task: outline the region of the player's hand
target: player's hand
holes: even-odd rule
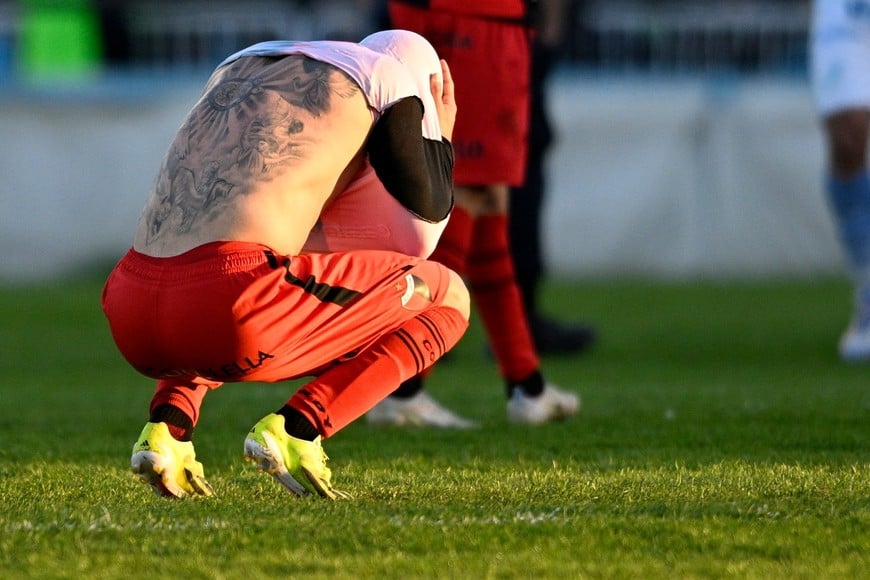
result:
[[[443,137],[451,141],[457,112],[457,107],[455,99],[454,85],[449,67],[444,59],[440,59],[442,74],[440,80],[437,74],[430,75],[430,89],[435,102],[440,126]]]

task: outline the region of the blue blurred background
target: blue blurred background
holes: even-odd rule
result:
[[[548,85],[548,106],[557,136],[547,162],[549,188],[545,212],[547,257],[553,275],[572,279],[601,277],[702,278],[790,277],[841,274],[841,258],[820,190],[824,150],[806,75],[809,8],[808,1],[746,0],[731,1],[569,0],[556,70]],[[213,67],[230,53],[258,41],[275,38],[356,40],[385,25],[381,1],[63,0],[0,1],[0,281],[13,282],[55,278],[116,258],[126,249],[147,190],[166,147]]]

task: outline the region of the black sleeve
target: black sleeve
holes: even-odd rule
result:
[[[410,97],[401,100],[384,112],[373,128],[367,144],[369,160],[376,173],[388,192],[410,211],[426,221],[437,222],[446,218],[453,206],[453,148],[446,139],[440,141],[425,139],[421,132],[423,109],[422,103],[417,97]]]

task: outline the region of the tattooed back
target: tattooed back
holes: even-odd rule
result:
[[[358,86],[337,68],[301,55],[279,57],[244,57],[217,70],[209,79],[200,98],[183,123],[164,158],[139,222],[133,246],[140,252],[157,257],[175,256],[207,242],[236,240],[262,243],[283,254],[298,254],[323,207],[333,192],[340,191],[364,164],[363,145],[374,119]]]

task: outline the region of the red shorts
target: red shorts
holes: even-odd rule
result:
[[[442,304],[449,285],[449,270],[439,264],[391,252],[366,251],[281,257],[260,244],[232,242],[210,243],[173,258],[152,258],[130,249],[112,272],[103,291],[103,307],[118,349],[137,371],[157,379],[185,379],[214,388],[222,382],[260,381],[271,382],[316,374],[332,363],[349,358],[425,310]]]
[[[417,8],[392,0],[388,6],[393,27],[419,32],[431,42],[441,58],[447,61],[454,79],[458,113],[452,141],[455,151],[454,181],[459,185],[507,184],[513,186],[523,185],[529,124],[530,54],[528,28],[520,23]]]

